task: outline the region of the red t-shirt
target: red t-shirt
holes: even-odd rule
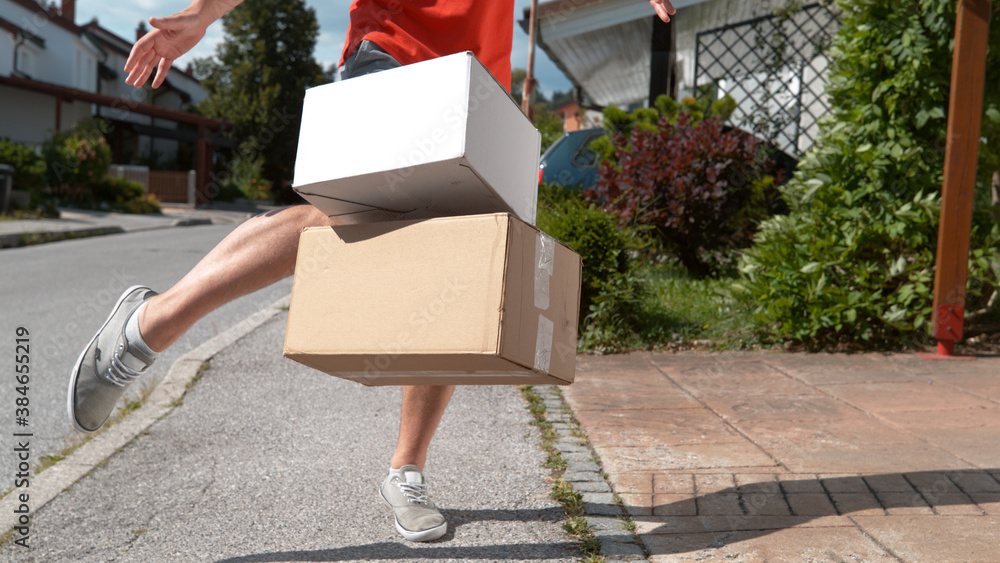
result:
[[[514,2],[510,0],[354,0],[350,9],[350,23],[340,65],[365,38],[372,41],[404,65],[415,63],[463,51],[471,51],[509,92],[511,75],[510,57],[512,43]]]

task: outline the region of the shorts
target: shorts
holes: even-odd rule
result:
[[[345,61],[344,65],[340,66],[340,76],[343,80],[403,66],[398,61],[373,42],[364,39]]]

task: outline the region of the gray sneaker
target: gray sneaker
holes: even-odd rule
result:
[[[396,529],[405,539],[416,542],[431,541],[439,538],[447,532],[447,524],[443,516],[432,502],[427,497],[427,486],[418,467],[411,465],[404,465],[399,472],[399,476],[388,476],[380,488],[381,497],[393,508]]]
[[[147,287],[133,286],[125,291],[113,308],[107,320],[83,351],[71,372],[68,393],[68,413],[75,427],[82,432],[95,432],[104,424],[128,385],[151,365],[155,359],[130,346],[125,334],[126,321],[141,304],[157,294]]]

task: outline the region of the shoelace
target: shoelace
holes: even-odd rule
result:
[[[407,501],[411,503],[426,504],[427,500],[426,494],[427,490],[427,484],[410,483],[398,480],[397,485]]]
[[[124,344],[120,344],[111,358],[105,379],[111,383],[119,387],[125,387],[143,372],[131,368],[122,362],[121,355],[125,349]]]

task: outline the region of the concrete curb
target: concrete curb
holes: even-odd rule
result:
[[[647,560],[641,541],[636,535],[622,527],[624,511],[615,501],[611,486],[600,473],[600,466],[594,460],[598,458],[593,452],[588,438],[572,435],[581,428],[570,413],[568,405],[556,386],[536,386],[546,408],[545,419],[552,423],[552,428],[559,435],[553,446],[568,463],[563,477],[582,498],[584,515],[591,530],[601,544],[600,554],[606,557],[607,563]]]
[[[14,233],[0,234],[0,249],[13,248],[28,246],[71,239],[126,233],[159,230],[177,227],[208,225],[214,224],[210,218],[200,218],[190,217],[175,220],[168,224],[126,229],[120,226],[100,226],[61,230],[37,231],[27,231]]]
[[[38,231],[11,233],[0,235],[0,248],[13,248],[71,239],[125,233],[124,229],[119,226],[106,226],[104,227],[91,227],[68,230],[52,231]]]
[[[188,352],[174,362],[164,379],[158,384],[140,407],[78,448],[69,455],[30,479],[30,511],[32,515],[63,491],[116,453],[138,435],[175,408],[177,402],[185,393],[188,385],[197,375],[202,364],[280,313],[290,304],[290,295],[276,301],[269,306],[251,315],[236,325]],[[21,489],[14,489],[0,500],[0,531],[7,532],[18,524],[18,515],[13,512],[20,504],[17,497]]]

